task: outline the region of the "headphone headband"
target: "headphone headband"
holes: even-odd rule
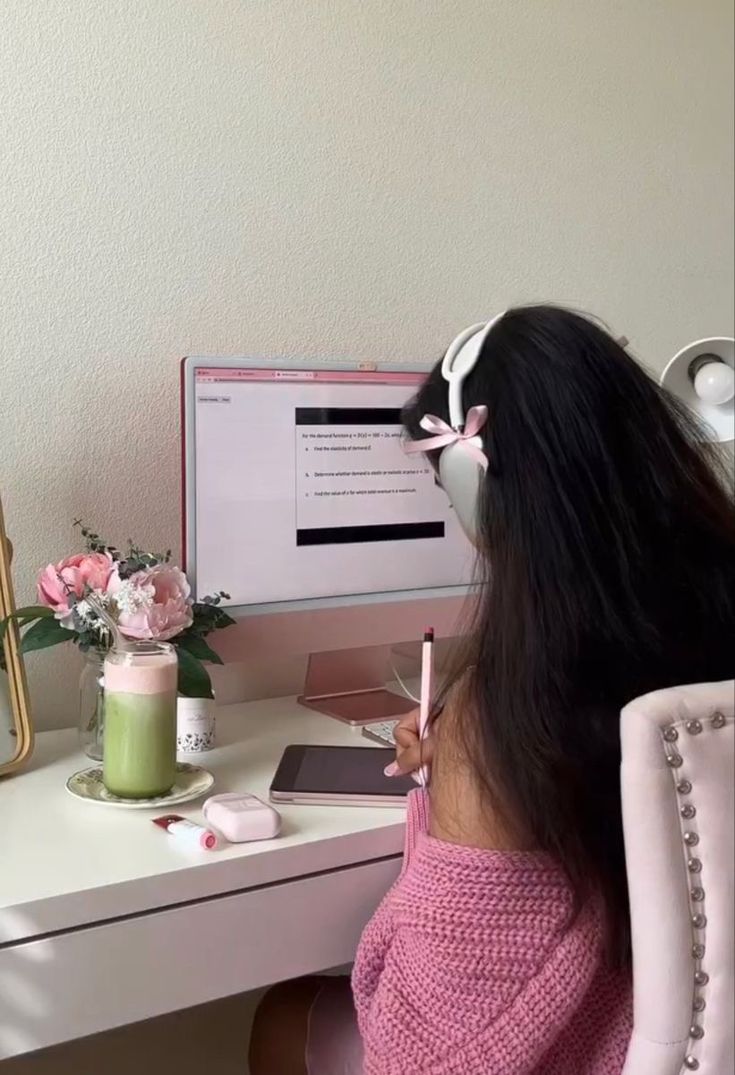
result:
[[[483,346],[492,329],[505,314],[501,313],[489,321],[471,326],[457,336],[446,351],[441,367],[442,375],[448,386],[449,424],[437,416],[424,415],[420,422],[420,427],[431,435],[404,445],[407,452],[439,451],[438,467],[441,484],[448,496],[462,527],[470,540],[476,541],[478,525],[477,516],[479,498],[488,462],[481,433],[488,417],[487,406],[481,405],[471,407],[465,419],[462,397],[463,382],[475,367]]]
[[[442,362],[442,375],[448,384],[448,404],[450,424],[454,430],[464,429],[465,417],[462,399],[463,383],[475,367],[485,341],[492,330],[505,314],[504,310],[489,321],[471,326],[458,335],[450,345]]]

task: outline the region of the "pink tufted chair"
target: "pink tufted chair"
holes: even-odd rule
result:
[[[634,980],[634,1027],[623,1075],[684,1075],[691,1070],[704,1075],[732,1075],[735,1070],[734,1020],[735,998],[734,935],[735,833],[735,685],[734,681],[663,689],[631,702],[622,712],[622,799],[632,924]]]

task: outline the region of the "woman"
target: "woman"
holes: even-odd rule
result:
[[[256,1019],[251,1052],[251,1075],[487,1075],[620,1075],[631,1025],[630,945],[619,785],[619,713],[632,698],[668,685],[731,678],[735,637],[735,523],[719,464],[688,415],[596,323],[569,311],[542,306],[509,310],[490,329],[462,392],[464,409],[488,409],[479,436],[486,461],[473,527],[483,585],[467,650],[451,682],[430,738],[420,745],[413,716],[402,723],[395,771],[411,772],[428,759],[432,764],[431,793],[415,792],[410,805],[405,871],[365,932],[353,974],[354,1007],[345,979],[293,982],[270,993]],[[447,384],[438,365],[403,416],[410,440],[427,438],[421,421],[427,414],[449,423]]]

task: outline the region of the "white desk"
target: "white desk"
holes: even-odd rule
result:
[[[263,844],[228,845],[214,852],[184,852],[149,820],[158,812],[114,810],[76,801],[64,789],[69,774],[92,763],[78,752],[75,730],[40,734],[30,768],[0,783],[0,1059],[289,978],[350,963],[363,926],[398,873],[403,837],[403,812],[398,810],[331,807],[282,807],[283,835]],[[217,778],[213,792],[246,790],[264,798],[284,746],[291,742],[367,744],[361,734],[299,706],[290,698],[227,707],[218,711],[217,749],[199,757]],[[200,821],[200,801],[175,810]]]

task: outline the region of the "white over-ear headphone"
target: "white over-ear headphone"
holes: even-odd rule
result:
[[[407,452],[423,452],[440,449],[438,468],[441,483],[451,502],[464,531],[473,542],[477,538],[477,512],[481,486],[488,463],[480,433],[487,420],[487,407],[474,406],[465,414],[463,403],[463,384],[476,365],[487,337],[503,316],[504,312],[487,322],[473,325],[458,335],[448,348],[442,363],[442,375],[448,386],[449,425],[437,416],[427,415],[421,419],[421,427],[433,436],[409,443],[406,447]]]

